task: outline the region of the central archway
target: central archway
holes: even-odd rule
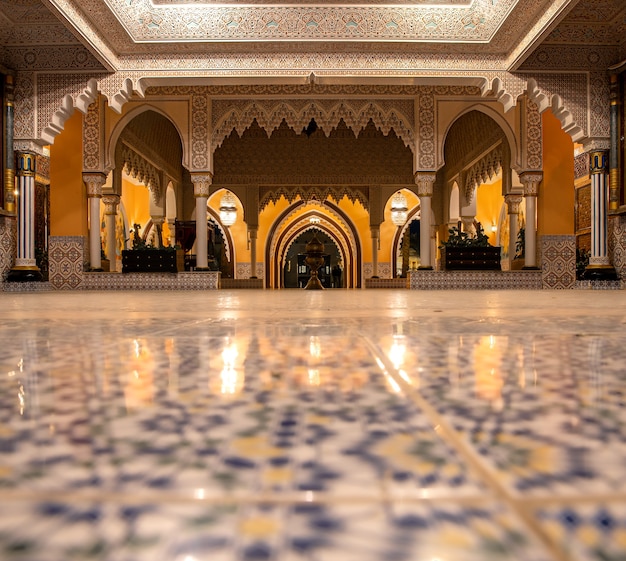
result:
[[[273,288],[284,288],[283,272],[287,257],[288,250],[298,237],[308,231],[318,230],[327,235],[337,247],[339,255],[343,264],[343,283],[345,288],[356,288],[361,286],[362,278],[362,253],[360,243],[356,229],[339,207],[327,200],[322,204],[315,202],[306,204],[301,200],[293,203],[277,220],[270,231],[265,252],[266,262],[270,264],[266,271],[266,286]],[[293,216],[298,213],[297,217]]]

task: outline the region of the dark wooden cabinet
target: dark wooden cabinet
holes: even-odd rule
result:
[[[174,273],[184,270],[184,252],[180,250],[149,249],[147,250],[122,250],[122,273],[137,272],[169,272]]]
[[[464,247],[446,246],[441,249],[441,256],[442,268],[445,270],[501,270],[501,248],[489,246],[487,247]]]

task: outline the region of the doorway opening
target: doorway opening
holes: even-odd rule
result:
[[[306,255],[305,248],[307,243],[312,239],[314,234],[324,245],[325,252],[324,257],[324,264],[318,271],[319,278],[324,288],[344,288],[344,265],[340,251],[334,240],[326,232],[316,229],[310,229],[297,236],[286,252],[283,267],[283,288],[304,288],[310,277],[310,269],[306,263]]]

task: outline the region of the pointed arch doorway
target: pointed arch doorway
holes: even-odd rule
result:
[[[282,288],[289,287],[294,283],[290,275],[285,277],[285,271],[290,267],[289,263],[298,252],[298,244],[302,242],[306,244],[316,233],[330,244],[326,250],[330,257],[331,276],[333,266],[338,263],[342,266],[341,285],[344,289],[361,287],[362,277],[361,269],[362,265],[361,250],[358,234],[355,227],[336,205],[327,200],[322,204],[306,204],[302,201],[297,201],[276,221],[269,235],[270,242],[266,248],[266,262],[270,264],[266,273],[266,286],[273,288]]]

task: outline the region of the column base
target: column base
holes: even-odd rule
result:
[[[43,281],[43,277],[38,267],[23,267],[17,266],[10,270],[6,279],[6,282],[39,282]]]
[[[431,266],[418,266],[418,270],[433,270],[433,267]]]
[[[212,270],[208,267],[195,267],[194,271],[199,272],[205,272],[210,271]]]
[[[583,280],[619,280],[619,277],[614,267],[609,265],[588,265],[582,275]]]

